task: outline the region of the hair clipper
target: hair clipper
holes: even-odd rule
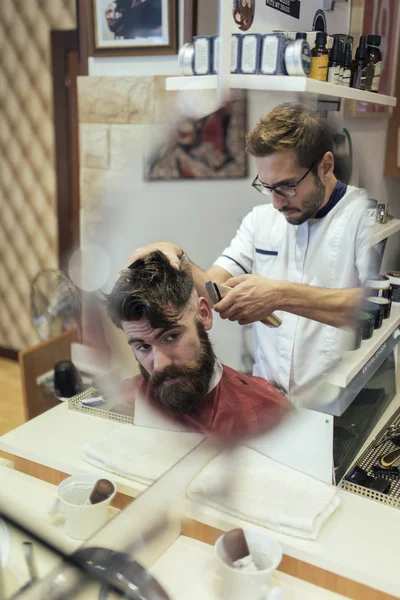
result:
[[[215,304],[217,303],[225,297],[230,290],[234,289],[227,286],[210,281],[205,284],[205,286],[208,294],[211,301]],[[273,313],[266,318],[267,319],[260,321],[265,325],[269,327],[276,328],[280,326],[282,322],[280,318]]]

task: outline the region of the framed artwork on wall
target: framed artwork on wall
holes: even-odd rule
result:
[[[244,91],[235,90],[232,95],[230,100],[216,111],[200,119],[185,117],[174,127],[163,144],[155,149],[151,155],[146,170],[145,177],[147,181],[165,181],[172,180],[205,179],[221,180],[228,179],[243,178],[247,176],[247,164],[245,148],[246,122],[246,95]]]
[[[351,8],[350,33],[354,39],[353,56],[355,53],[355,49],[358,45],[360,36],[373,34],[381,36],[382,68],[379,86],[379,93],[394,96],[396,81],[396,74],[399,67],[397,60],[400,34],[400,2],[396,0],[353,0]],[[344,111],[345,116],[361,118],[388,118],[393,111],[388,107],[350,100],[345,100]]]
[[[79,27],[84,30],[84,36],[80,35],[80,39],[85,38],[88,56],[127,56],[160,55],[177,54],[178,0],[79,0]]]

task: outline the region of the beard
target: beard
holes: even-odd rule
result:
[[[315,177],[316,185],[316,190],[307,196],[304,200],[301,213],[297,216],[286,217],[287,222],[294,225],[301,225],[314,215],[318,210],[321,206],[325,198],[326,188],[319,178],[320,177]]]
[[[198,411],[207,392],[213,373],[216,358],[207,333],[202,323],[196,320],[196,326],[200,342],[200,351],[198,360],[183,365],[167,367],[163,372],[155,372],[151,375],[139,364],[140,372],[152,391],[155,401],[165,408],[172,412],[175,416],[192,415]],[[181,379],[173,383],[164,384],[167,379],[181,377]]]

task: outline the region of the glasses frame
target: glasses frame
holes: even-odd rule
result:
[[[257,191],[262,194],[266,196],[271,196],[273,192],[285,198],[294,198],[297,194],[297,187],[307,176],[311,172],[314,167],[319,161],[321,159],[316,159],[310,167],[304,174],[296,183],[291,185],[287,184],[283,186],[279,185],[273,186],[269,186],[265,184],[259,179],[258,174],[255,178],[252,183],[252,187]],[[278,191],[280,187],[290,187],[293,191],[293,195],[289,196]]]

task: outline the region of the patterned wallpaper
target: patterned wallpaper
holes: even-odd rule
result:
[[[31,323],[30,310],[30,282],[40,269],[57,267],[57,240],[54,153],[54,133],[52,117],[52,97],[50,31],[54,29],[72,29],[76,28],[75,0],[1,0],[0,13],[0,251],[0,346],[20,350],[36,343],[39,339]]]

